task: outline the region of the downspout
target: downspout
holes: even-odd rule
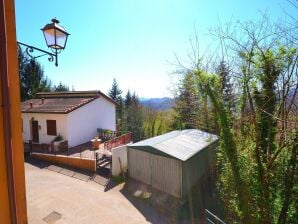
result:
[[[3,0],[1,0],[0,11],[0,47],[1,45],[0,52],[0,64],[1,96],[2,94],[1,102],[2,102],[1,106],[2,112],[1,116],[3,117],[3,133],[4,137],[5,153],[7,170],[8,191],[10,203],[10,210],[12,223],[15,224],[17,223],[16,204],[15,190],[13,174],[12,152],[11,135],[10,112],[9,86],[8,80],[7,51],[7,45],[6,24],[4,10],[5,5]]]

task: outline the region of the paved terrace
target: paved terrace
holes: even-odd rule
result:
[[[87,173],[78,173],[65,169],[62,171],[56,167],[46,163],[34,160],[25,163],[26,181],[26,190],[28,217],[28,223],[33,224],[51,223],[52,224],[102,224],[124,223],[131,224],[154,223],[167,223],[164,218],[159,215],[155,210],[146,203],[139,201],[140,205],[131,195],[125,191],[125,184],[113,185],[108,189],[94,181],[91,181]]]

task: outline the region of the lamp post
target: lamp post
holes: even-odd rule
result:
[[[52,23],[47,24],[41,29],[44,35],[45,40],[48,47],[49,48],[50,48],[52,52],[49,52],[33,46],[25,44],[21,42],[17,42],[18,44],[26,47],[26,53],[32,58],[36,58],[41,57],[47,55],[49,56],[48,60],[51,62],[55,61],[55,65],[58,66],[58,54],[64,49],[65,49],[68,37],[70,35],[63,27],[59,25],[59,21],[56,18],[52,19]],[[33,56],[34,49],[35,50],[40,52],[44,54],[42,54],[37,56]]]

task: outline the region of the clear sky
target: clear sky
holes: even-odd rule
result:
[[[187,55],[190,50],[189,40],[196,27],[199,36],[200,48],[204,51],[214,44],[211,37],[207,35],[209,27],[218,25],[219,19],[222,24],[228,21],[239,20],[256,19],[260,17],[260,11],[266,11],[273,20],[285,17],[283,9],[294,13],[293,7],[285,0],[139,0],[28,0],[15,0],[16,9],[17,39],[22,42],[42,48],[47,49],[40,29],[54,17],[60,20],[60,24],[71,34],[65,50],[59,56],[59,66],[55,67],[54,63],[48,62],[46,57],[39,60],[44,67],[45,74],[56,84],[60,81],[77,90],[90,90],[99,89],[106,93],[111,86],[113,78],[117,80],[121,88],[125,91],[129,89],[136,92],[140,97],[156,97],[171,96],[169,89],[172,84],[172,73],[177,68],[171,63],[175,62],[174,52],[178,55],[181,60],[187,61]]]

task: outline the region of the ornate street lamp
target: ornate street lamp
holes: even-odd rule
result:
[[[19,42],[17,43],[26,47],[26,53],[32,58],[36,58],[41,57],[46,55],[51,56],[47,59],[51,62],[55,60],[55,65],[58,66],[58,55],[61,51],[61,50],[65,49],[68,37],[70,35],[63,27],[59,25],[59,22],[56,18],[52,19],[52,23],[47,24],[41,29],[44,35],[45,40],[48,47],[51,48],[52,53],[26,44]],[[35,50],[36,50],[45,54],[43,54],[38,56],[33,56],[32,54]]]

